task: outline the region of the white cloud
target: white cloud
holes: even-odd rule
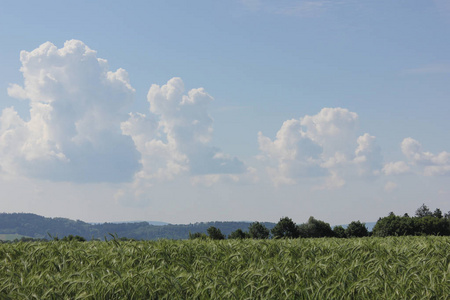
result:
[[[354,161],[357,165],[361,175],[378,175],[380,169],[382,165],[382,158],[381,151],[380,147],[376,144],[376,140],[375,136],[372,136],[367,133],[357,138],[358,147],[355,151],[355,156]]]
[[[446,175],[450,174],[450,153],[445,151],[438,154],[434,154],[430,152],[425,152],[422,150],[422,146],[418,141],[408,137],[403,140],[401,146],[402,151],[408,160],[409,159],[410,163],[418,167],[425,176]]]
[[[203,88],[193,89],[184,94],[184,86],[183,81],[179,78],[172,78],[164,86],[152,85],[148,93],[147,98],[150,104],[150,111],[159,117],[159,128],[165,136],[168,142],[164,144],[173,148],[175,157],[182,155],[186,158],[183,163],[192,175],[219,174],[231,174],[244,172],[244,166],[242,162],[235,157],[232,157],[223,153],[218,149],[210,145],[213,129],[212,125],[213,121],[208,112],[209,103],[214,100]]]
[[[185,94],[184,82],[179,78],[172,78],[166,84],[161,86],[154,84],[150,87],[147,97],[150,107],[150,116],[139,114],[131,114],[128,120],[121,124],[122,132],[132,138],[141,156],[142,170],[136,174],[134,182],[120,191],[115,197],[120,201],[126,201],[140,205],[148,202],[148,191],[156,181],[172,180],[177,176],[184,176],[191,177],[192,184],[201,184],[209,186],[222,180],[238,181],[246,172],[244,165],[238,158],[229,155],[210,145],[213,129],[213,121],[208,112],[208,107],[213,98],[202,88],[192,89]]]
[[[114,72],[108,70],[107,61],[97,57],[95,52],[80,41],[72,40],[67,42],[59,49],[49,41],[31,52],[22,51],[20,57],[24,82],[23,87],[13,83],[8,89],[8,94],[12,97],[28,100],[30,117],[27,122],[12,108],[4,109],[0,118],[2,126],[0,134],[1,143],[0,150],[2,157],[1,166],[5,172],[55,180],[84,181],[119,181],[130,180],[139,167],[138,154],[131,139],[120,132],[120,123],[127,118],[126,110],[133,99],[134,91],[129,82],[127,72],[121,68]]]
[[[358,115],[343,108],[324,108],[317,114],[313,116],[306,115],[298,120],[293,119],[284,122],[273,141],[259,132],[258,137],[259,147],[262,154],[258,157],[267,164],[267,170],[275,185],[284,184],[295,184],[300,177],[323,176],[329,175],[327,183],[319,188],[331,188],[341,187],[345,184],[344,175],[377,175],[381,164],[381,152],[375,141],[375,137],[365,134],[359,137],[356,136]]]
[[[389,181],[385,184],[384,189],[387,192],[391,192],[396,189],[398,185],[395,182]]]
[[[403,161],[396,161],[398,162],[393,162],[387,163],[385,164],[382,170],[385,175],[397,175],[407,173],[410,171],[410,167]]]

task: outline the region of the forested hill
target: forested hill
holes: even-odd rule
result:
[[[189,233],[200,232],[205,234],[210,225],[220,229],[223,234],[227,235],[238,229],[247,230],[250,224],[249,222],[210,222],[181,225],[175,225],[171,224],[159,226],[155,225],[151,225],[147,222],[117,223],[90,224],[79,220],[75,221],[70,219],[62,218],[50,218],[28,213],[0,213],[0,234],[17,234],[34,238],[50,238],[49,234],[53,237],[62,237],[70,235],[77,235],[85,238],[85,240],[111,238],[111,234],[123,237],[137,239],[154,240],[162,238],[173,239],[189,239]],[[275,223],[262,223],[269,229],[273,228]]]

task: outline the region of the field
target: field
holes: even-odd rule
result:
[[[450,237],[392,237],[390,238],[264,240],[225,240],[221,241],[199,240],[172,241],[166,240],[155,241],[63,242],[40,242],[0,244],[0,299],[222,299],[448,299],[450,294]]]

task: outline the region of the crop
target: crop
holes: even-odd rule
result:
[[[389,238],[262,240],[182,240],[139,241],[77,242],[34,242],[7,244],[0,244],[0,299],[213,299],[405,299],[447,299],[450,294],[450,237],[390,237]]]

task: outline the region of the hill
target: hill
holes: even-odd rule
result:
[[[144,240],[155,240],[163,238],[170,239],[187,239],[190,233],[198,232],[205,233],[208,227],[212,226],[219,228],[226,235],[238,229],[247,230],[251,222],[204,222],[192,224],[180,225],[169,224],[165,225],[153,225],[146,222],[108,223],[93,224],[77,220],[76,221],[65,218],[49,218],[29,213],[0,213],[0,234],[15,234],[35,238],[63,237],[70,235],[76,235],[81,236],[88,240],[110,238],[110,234],[114,234],[119,237],[123,237]],[[265,222],[264,225],[270,229],[276,224],[274,223]]]

